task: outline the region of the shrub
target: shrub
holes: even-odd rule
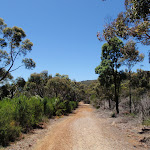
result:
[[[55,106],[56,111],[56,115],[59,116],[67,114],[67,110],[66,105],[65,106],[66,101],[62,102],[60,101],[59,100]]]
[[[21,126],[20,128],[16,122],[15,123],[14,116],[14,106],[12,102],[8,99],[6,100],[4,100],[0,102],[0,117],[1,115],[0,120],[0,143],[3,147],[4,146],[8,145],[9,141],[13,141],[20,135],[21,131]]]
[[[50,99],[46,97],[45,97],[43,101],[44,109],[44,115],[48,116],[49,118],[53,116],[54,114],[54,100],[55,102],[54,98]]]
[[[8,145],[10,141],[14,141],[21,133],[21,131],[26,133],[34,127],[35,127],[42,121],[46,121],[48,117],[52,117],[53,115],[62,116],[60,115],[65,115],[70,112],[77,107],[77,102],[65,100],[66,101],[62,101],[58,98],[54,98],[48,99],[50,98],[45,98],[43,99],[38,96],[34,96],[29,98],[23,95],[19,97],[12,99],[6,98],[1,101],[0,102],[0,145],[4,146]]]
[[[43,105],[42,100],[40,97],[36,97],[36,96],[29,98],[28,98],[25,96],[21,96],[19,97],[15,99],[14,98],[15,104],[15,119],[19,124],[22,127],[23,131],[23,132],[27,132],[31,129],[32,129],[33,126],[38,124],[42,119],[42,117],[44,113]]]
[[[24,132],[25,132],[29,131],[32,127],[32,126],[34,123],[34,116],[32,111],[32,107],[29,102],[29,99],[25,96],[21,96],[19,97],[15,99],[14,98],[15,106],[15,119],[19,124],[22,127],[23,131]]]
[[[70,111],[68,112],[71,112],[76,108],[78,107],[78,103],[74,101],[70,101],[69,104]]]
[[[33,125],[37,125],[38,123],[42,121],[42,117],[44,113],[44,109],[43,105],[42,100],[40,97],[34,96],[30,98],[29,101],[30,107],[32,111],[33,123]]]
[[[69,101],[67,100],[63,101],[57,100],[57,103],[55,103],[56,105],[55,104],[56,115],[58,116],[62,115],[66,115],[76,108],[77,108],[78,104],[77,102],[73,101]]]
[[[73,108],[74,109],[73,103],[74,102],[70,101],[68,107],[68,111],[69,113],[72,112]]]
[[[63,111],[62,109],[58,109],[56,112],[56,116],[62,116],[64,112]]]

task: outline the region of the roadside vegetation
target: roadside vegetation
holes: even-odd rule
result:
[[[54,116],[58,116],[67,115],[73,111],[74,109],[78,107],[78,101],[84,99],[84,85],[75,81],[71,81],[67,75],[56,74],[53,78],[50,74],[49,76],[47,71],[42,71],[44,72],[31,74],[27,82],[22,78],[20,77],[15,80],[9,82],[5,82],[0,88],[0,95],[1,99],[0,104],[0,144],[4,146],[8,145],[8,144],[16,139],[23,133],[27,133],[34,128],[38,127],[39,123],[43,122],[49,118],[51,118]]]
[[[27,69],[31,69],[35,68],[36,64],[31,58],[26,57],[28,53],[32,50],[33,43],[29,39],[25,39],[26,35],[23,29],[15,26],[11,28],[7,26],[2,18],[0,18],[0,64],[1,62],[0,69],[0,145],[7,146],[10,142],[14,141],[23,133],[27,133],[34,128],[38,127],[40,123],[54,116],[58,116],[67,115],[73,111],[74,109],[78,107],[78,101],[84,99],[84,86],[80,83],[78,83],[69,79],[68,75],[61,75],[58,73],[53,77],[47,73],[49,71],[44,71],[40,73],[31,74],[26,82],[21,76],[14,80],[12,74],[10,73],[16,70],[23,66]],[[16,60],[19,56],[22,60],[22,63],[16,67]]]
[[[43,71],[42,73],[38,74],[36,73],[31,75],[27,82],[21,78],[16,79],[12,84],[8,83],[2,86],[1,89],[0,113],[0,144],[4,146],[8,145],[10,141],[13,141],[20,136],[22,132],[25,133],[29,132],[31,129],[35,128],[42,122],[47,118],[51,118],[54,116],[58,116],[67,115],[73,111],[74,109],[78,107],[78,101],[84,99],[84,92],[83,85],[79,83],[69,80],[68,76],[64,75],[56,74],[53,78],[50,74],[49,76],[47,71]]]
[[[133,68],[136,64],[140,64],[144,59],[144,55],[138,51],[138,42],[146,46],[150,45],[150,0],[125,0],[125,5],[126,11],[118,14],[118,17],[111,22],[106,24],[104,29],[102,32],[98,32],[97,36],[100,41],[105,41],[105,43],[102,47],[101,52],[101,60],[100,65],[95,68],[95,73],[99,75],[98,79],[93,81],[83,81],[81,82],[71,81],[67,75],[61,75],[58,73],[53,76],[48,74],[48,71],[44,71],[40,73],[31,74],[26,82],[21,76],[14,80],[12,74],[10,73],[23,66],[27,69],[31,69],[35,68],[36,64],[32,59],[25,56],[32,50],[33,43],[29,39],[25,39],[26,35],[23,29],[15,26],[11,28],[7,26],[2,18],[0,18],[0,145],[5,146],[11,142],[16,140],[22,133],[26,133],[37,126],[46,119],[55,116],[60,116],[69,114],[76,108],[78,107],[78,102],[83,100],[86,103],[91,103],[94,107],[108,109],[112,110],[112,117],[116,117],[120,113],[133,116],[133,117],[138,116],[144,125],[150,126],[150,72],[148,67],[147,70],[138,69],[134,73]],[[18,57],[22,58],[22,63],[15,68],[14,67]],[[122,69],[123,66],[127,66],[125,70]]]
[[[8,145],[10,141],[12,142],[21,135],[22,132],[25,133],[29,132],[31,129],[36,128],[39,124],[39,123],[44,121],[46,117],[47,118],[51,118],[53,116],[57,116],[66,115],[71,112],[78,106],[78,102],[76,101],[62,100],[59,98],[46,98],[48,97],[43,98],[36,96],[28,97],[24,95],[20,96],[12,99],[8,98],[3,99],[0,103],[0,114],[1,118],[0,119],[0,144],[4,146]]]
[[[144,59],[144,55],[138,51],[138,42],[144,46],[150,46],[150,13],[149,9],[150,5],[150,0],[125,0],[125,12],[120,12],[116,19],[109,19],[109,22],[106,23],[103,31],[97,33],[98,40],[107,42],[101,47],[101,60],[100,65],[95,68],[95,73],[99,75],[97,82],[94,82],[88,85],[87,89],[89,97],[85,101],[93,104],[97,108],[103,107],[104,108],[108,108],[113,111],[112,116],[115,116],[120,113],[129,114],[133,116],[138,115],[144,124],[150,125],[149,123],[150,115],[150,72],[148,67],[147,70],[137,69],[137,71],[133,71],[133,67],[137,64],[139,65]],[[126,69],[122,70],[125,65]],[[148,60],[150,64],[150,56]]]
[[[148,120],[150,116],[150,111],[149,113],[150,107],[150,72],[148,71],[144,71],[138,68],[137,72],[132,72],[131,75],[131,93],[132,97],[131,106],[130,105],[130,97],[129,86],[130,82],[129,77],[129,73],[125,71],[124,73],[123,71],[124,77],[125,78],[121,81],[118,92],[119,98],[118,103],[119,101],[118,107],[120,111],[119,112],[119,113],[139,115],[143,121],[146,119]],[[109,109],[113,111],[115,115],[117,114],[116,109],[115,94],[114,90],[115,90],[114,84],[108,87],[102,84],[101,78],[99,77],[96,83],[94,80],[90,85],[86,86],[87,97],[85,100],[86,103],[92,103],[94,107],[98,108]],[[131,114],[130,112],[131,109]]]

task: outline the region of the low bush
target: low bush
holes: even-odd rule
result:
[[[69,113],[71,113],[74,109],[78,107],[78,103],[74,101],[70,101],[64,100],[66,101],[61,101],[63,102],[59,101],[57,102],[56,109],[56,114],[57,116],[66,115]]]
[[[36,125],[41,121],[42,121],[42,117],[44,113],[43,102],[42,104],[42,99],[39,97],[34,96],[30,98],[28,98],[25,96],[21,96],[17,98],[12,100],[13,102],[14,100],[15,108],[15,113],[14,117],[16,121],[22,128],[23,133],[24,132],[28,132],[31,128],[32,130],[32,127]]]
[[[69,102],[70,112],[73,112],[71,111],[78,107],[78,103],[74,101],[71,101]]]
[[[48,117],[49,118],[53,116],[54,114],[54,110],[55,112],[54,108],[55,110],[54,105],[55,99],[54,98],[50,99],[46,97],[43,99],[44,111],[44,115]]]
[[[63,101],[58,98],[50,98],[52,99],[47,98],[43,98],[43,99],[38,96],[34,96],[29,98],[23,95],[19,97],[12,99],[6,98],[1,101],[0,102],[0,145],[4,146],[8,145],[10,141],[14,141],[16,138],[20,136],[21,132],[27,133],[28,132],[34,127],[36,127],[41,121],[46,120],[54,115],[61,116],[61,115],[65,115],[69,113],[74,109],[77,107],[77,102],[67,100]]]
[[[29,99],[25,96],[21,96],[15,99],[13,99],[13,100],[15,104],[15,119],[22,128],[23,133],[24,132],[28,132],[32,127],[34,123],[34,117],[32,108],[32,104],[31,106],[30,103]]]
[[[9,145],[7,144],[11,141],[13,141],[20,135],[21,131],[21,128],[14,119],[14,113],[15,111],[13,103],[8,99],[6,99],[0,102],[0,145],[4,146]]]
[[[55,106],[56,114],[56,116],[66,115],[67,113],[67,104],[66,106],[67,101],[62,101],[58,100]]]

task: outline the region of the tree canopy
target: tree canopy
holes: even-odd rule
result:
[[[26,35],[23,29],[15,26],[11,28],[12,27],[7,27],[7,26],[2,18],[0,18],[0,49],[0,70],[1,72],[0,81],[4,80],[12,71],[14,71],[22,66],[25,66],[26,69],[31,69],[35,68],[35,62],[30,58],[26,58],[25,56],[32,50],[33,44],[29,39],[23,39],[27,36]],[[15,63],[15,62],[18,57],[22,57],[22,65],[18,65],[18,67],[14,68],[13,67]]]
[[[115,20],[109,24],[106,24],[102,34],[98,33],[98,37],[101,41],[103,38],[107,41],[111,38],[115,36],[117,36],[124,39],[128,39],[131,37],[140,42],[144,45],[150,45],[150,29],[149,31],[150,25],[150,12],[149,7],[150,9],[150,0],[125,0],[125,4],[126,10],[125,12],[120,12]]]

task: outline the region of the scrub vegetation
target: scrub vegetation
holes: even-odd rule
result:
[[[77,82],[69,79],[68,75],[61,75],[58,73],[53,76],[48,74],[48,71],[43,71],[40,73],[32,73],[26,82],[21,76],[14,80],[12,74],[10,73],[23,66],[27,69],[31,69],[35,68],[36,64],[32,59],[26,57],[29,52],[31,52],[33,44],[29,39],[25,39],[26,35],[22,28],[16,27],[8,27],[2,18],[0,18],[0,145],[5,146],[19,138],[22,133],[27,133],[31,130],[36,127],[47,118],[51,118],[55,116],[69,115],[74,109],[78,107],[78,102],[83,101],[86,103],[91,103],[94,107],[113,110],[111,117],[117,117],[118,114],[122,114],[129,115],[133,117],[138,116],[141,120],[143,124],[149,126],[150,124],[150,71],[146,70],[138,69],[135,73],[132,68],[144,60],[144,55],[138,51],[138,42],[145,46],[150,46],[150,0],[125,0],[125,12],[120,12],[117,18],[106,24],[102,32],[98,32],[97,37],[99,41],[105,41],[101,49],[100,65],[95,68],[95,73],[99,75],[98,80]],[[16,67],[16,61],[18,57],[22,59],[21,64]],[[123,66],[127,66],[125,70],[122,69]]]
[[[51,118],[54,116],[58,116],[67,115],[73,111],[74,109],[78,107],[78,101],[84,99],[84,87],[81,83],[75,82],[70,80],[67,75],[56,74],[53,78],[50,74],[49,76],[47,71],[43,71],[42,73],[36,74],[38,73],[31,74],[27,82],[22,78],[18,78],[11,83],[8,82],[4,85],[2,85],[0,91],[1,91],[0,112],[0,144],[4,146],[8,145],[10,141],[13,141],[19,137],[23,133],[27,133],[34,128],[38,127],[39,123],[44,121],[46,117],[47,118]]]

